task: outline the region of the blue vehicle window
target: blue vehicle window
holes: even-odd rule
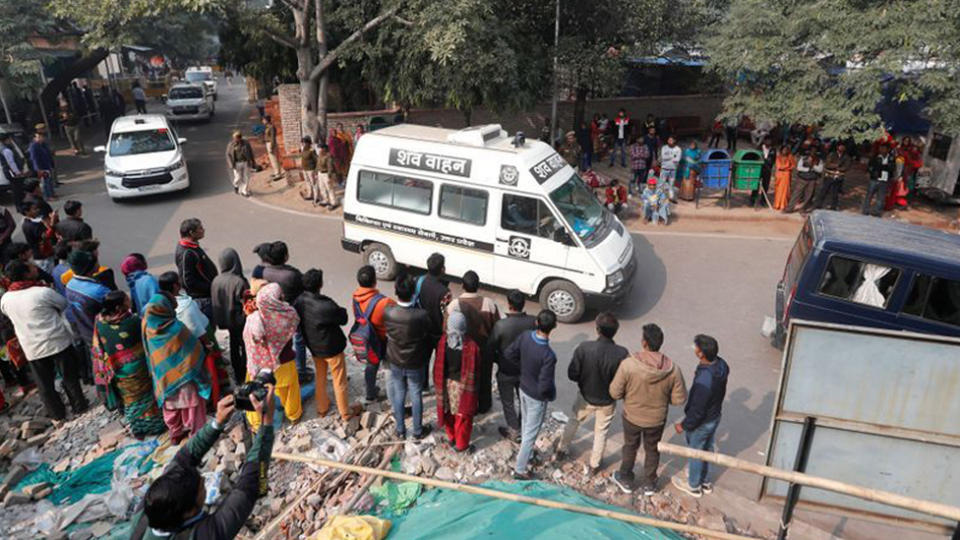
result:
[[[903,313],[919,316],[932,321],[960,326],[960,282],[918,274],[912,285]]]

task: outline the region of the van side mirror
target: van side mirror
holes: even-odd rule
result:
[[[553,240],[556,242],[567,245],[574,245],[574,242],[565,229],[561,227],[555,230],[553,234]]]
[[[164,102],[166,102],[168,99],[168,95],[166,94],[162,94],[161,96],[161,100]]]
[[[187,139],[183,137],[179,137],[177,140],[179,144],[183,144],[187,142]]]
[[[98,153],[102,153],[106,151],[106,147],[103,145],[98,145],[100,146],[95,146],[93,149],[94,152]]]

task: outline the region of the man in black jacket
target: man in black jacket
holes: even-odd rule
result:
[[[162,475],[153,482],[145,494],[142,512],[133,517],[134,526],[130,536],[131,540],[167,540],[183,538],[217,540],[233,539],[247,520],[258,498],[266,493],[267,474],[274,438],[273,417],[274,408],[273,389],[271,384],[263,403],[252,394],[251,399],[256,413],[261,415],[261,424],[232,491],[224,495],[213,513],[203,510],[206,493],[203,478],[198,470],[204,456],[213,446],[221,434],[235,407],[234,396],[228,395],[218,402],[215,420],[202,428],[176,454]]]
[[[684,434],[688,446],[694,449],[708,451],[713,450],[715,432],[719,423],[730,369],[726,362],[718,354],[718,343],[712,336],[700,334],[694,337],[695,353],[699,360],[684,411],[686,416],[674,425],[676,432]],[[712,491],[712,483],[708,481],[708,463],[699,460],[689,459],[688,464],[688,478],[686,482],[677,475],[672,480],[673,485],[687,494],[697,498]]]
[[[82,203],[75,200],[69,200],[64,203],[63,208],[66,217],[56,225],[56,231],[62,240],[69,242],[77,242],[92,239],[92,227],[82,219]]]
[[[518,290],[514,289],[507,293],[508,312],[505,317],[496,322],[487,341],[487,350],[492,362],[498,365],[496,378],[506,426],[499,426],[498,431],[503,437],[519,443],[521,422],[517,410],[519,400],[520,368],[519,364],[511,361],[505,357],[506,350],[522,333],[534,330],[536,326],[536,319],[524,312],[525,296]]]
[[[557,457],[563,460],[580,424],[594,416],[595,425],[590,464],[593,475],[599,472],[607,437],[608,430],[616,409],[616,402],[609,393],[610,384],[615,376],[620,364],[629,354],[627,349],[614,343],[613,339],[619,327],[617,318],[611,312],[601,312],[596,319],[597,340],[578,344],[568,368],[568,378],[579,386],[579,392],[572,409],[571,417],[566,426],[557,449]]]
[[[302,275],[298,269],[288,264],[289,254],[287,245],[283,240],[259,245],[254,251],[261,257],[262,264],[253,269],[252,277],[279,284],[288,303],[293,304],[301,294],[303,290]],[[293,337],[293,346],[299,382],[304,385],[314,379],[306,363],[306,347],[303,339],[302,332],[298,331]]]
[[[429,434],[430,426],[422,426],[422,394],[424,374],[423,368],[434,348],[430,333],[430,319],[426,311],[413,305],[415,282],[408,276],[404,275],[396,281],[395,290],[397,297],[397,304],[386,307],[384,311],[384,321],[387,337],[386,359],[390,370],[390,380],[388,386],[388,395],[392,406],[398,437],[402,439],[406,437],[405,414],[404,407],[406,398],[409,393],[412,409],[414,438],[419,439]]]
[[[443,331],[445,309],[452,299],[447,280],[442,279],[445,274],[445,257],[438,253],[432,253],[427,260],[427,267],[428,273],[418,278],[418,305],[427,312],[430,319],[430,334],[433,344],[438,344]],[[430,385],[429,360],[424,366],[424,392],[428,391]]]
[[[175,261],[183,288],[187,295],[195,300],[203,313],[212,321],[211,283],[218,272],[216,266],[200,246],[199,241],[205,237],[205,230],[200,220],[196,218],[190,218],[183,221],[180,226],[180,239],[175,251]]]
[[[762,156],[763,162],[761,169],[761,182],[764,192],[769,193],[769,187],[770,181],[775,165],[777,152],[773,145],[772,137],[766,135],[762,141],[761,145],[758,149]],[[759,192],[759,188],[751,191],[750,204],[755,205]]]
[[[348,386],[344,356],[346,338],[340,326],[347,324],[348,318],[346,310],[329,297],[321,294],[323,283],[323,272],[318,269],[310,269],[302,276],[303,291],[293,304],[300,317],[300,330],[311,352],[316,368],[316,405],[318,416],[326,416],[330,407],[330,401],[326,389],[326,375],[328,367],[331,374],[335,399],[341,418],[345,421],[359,411],[359,406],[350,407],[349,403]]]
[[[868,164],[869,182],[867,191],[861,206],[861,211],[863,215],[871,214],[878,217],[882,216],[889,187],[893,182],[895,167],[895,158],[889,151],[889,145],[881,144],[878,148],[878,153],[869,160]],[[872,203],[873,198],[876,197],[876,202]]]

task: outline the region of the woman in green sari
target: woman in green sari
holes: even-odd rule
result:
[[[96,384],[106,388],[108,410],[121,404],[132,434],[139,439],[149,435],[158,435],[167,430],[154,396],[152,377],[143,348],[140,318],[130,312],[130,298],[122,291],[111,291],[104,299],[101,312],[96,318],[93,337],[92,356]]]

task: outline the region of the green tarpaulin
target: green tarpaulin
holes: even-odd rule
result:
[[[432,489],[424,492],[417,500],[416,505],[403,515],[397,516],[385,508],[383,516],[393,520],[393,526],[387,540],[486,538],[517,538],[525,540],[594,540],[602,538],[620,539],[625,538],[651,540],[682,540],[683,537],[669,531],[582,514],[460,492],[440,489]],[[517,483],[489,482],[481,485],[494,490],[583,506],[626,512],[626,510],[597,501],[570,489],[542,482],[523,482]]]

